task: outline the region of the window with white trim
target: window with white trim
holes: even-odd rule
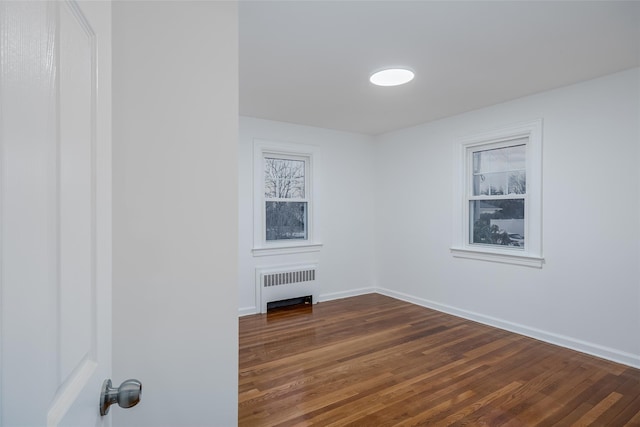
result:
[[[542,121],[533,122],[463,139],[460,144],[459,159],[459,194],[456,200],[454,216],[459,219],[454,235],[454,244],[451,250],[454,256],[538,267],[542,267],[541,238],[542,225],[541,210],[541,139]]]
[[[308,212],[309,202],[307,190],[309,186],[306,173],[309,169],[309,157],[295,156],[267,152],[263,154],[264,186],[265,236],[265,241],[298,240],[308,240]]]
[[[313,146],[257,140],[254,143],[254,245],[253,252],[255,256],[317,251],[321,245],[317,241],[317,229],[315,222],[313,205],[317,196],[313,181],[314,161],[317,156],[317,149]]]

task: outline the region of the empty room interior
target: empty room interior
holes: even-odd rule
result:
[[[552,358],[546,345],[530,354],[514,340],[498,344],[498,337],[459,336],[461,318],[492,327],[481,331],[515,339],[522,335],[635,368],[640,367],[639,190],[640,18],[638,4],[586,3],[293,2],[240,3],[239,244],[240,384],[240,425],[401,425],[462,423],[492,425],[572,424],[619,425],[640,423],[640,377],[637,370],[626,371],[627,391],[607,390],[597,374],[582,383],[576,370],[591,370],[589,357],[572,362],[572,350]],[[399,67],[415,73],[412,81],[398,86],[377,86],[368,79],[375,71]],[[512,363],[531,367],[531,372],[506,375],[493,383],[488,379],[512,368]],[[278,300],[312,305],[277,314]],[[436,312],[449,314],[444,327],[435,319]],[[478,379],[468,380],[470,366],[476,366]],[[427,308],[415,314],[411,305]],[[411,304],[395,308],[397,300]]]
[[[640,2],[347,1],[244,1],[236,2],[113,2],[113,206],[113,378],[141,377],[146,399],[126,413],[114,411],[114,424],[135,426],[416,425],[640,425]],[[390,69],[409,80],[401,85],[373,74]],[[166,389],[192,390],[176,404]]]

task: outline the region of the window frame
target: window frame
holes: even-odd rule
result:
[[[253,192],[254,196],[254,242],[252,252],[254,256],[262,256],[319,251],[322,245],[318,240],[318,233],[316,221],[315,208],[317,201],[317,186],[314,178],[315,166],[318,156],[318,147],[308,145],[269,141],[255,139],[254,144],[254,160],[253,164],[254,178]],[[265,158],[271,158],[301,161],[305,161],[305,198],[279,199],[273,199],[265,197]],[[266,240],[266,202],[280,201],[307,202],[307,222],[306,226],[307,238],[303,239]]]
[[[450,249],[453,257],[472,259],[541,268],[544,262],[542,255],[542,119],[536,120],[462,138],[456,144],[457,152],[454,156],[457,186],[455,190],[454,205],[453,243]],[[471,218],[470,201],[479,199],[472,194],[473,182],[473,152],[520,145],[524,143],[526,150],[526,192],[523,196],[517,195],[492,196],[497,199],[524,199],[524,221],[525,245],[523,249],[493,245],[471,243]],[[521,140],[526,138],[526,142]]]

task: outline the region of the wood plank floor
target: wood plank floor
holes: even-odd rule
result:
[[[246,316],[240,319],[239,387],[239,426],[412,426],[416,425],[517,426],[640,426],[640,370],[628,367],[376,294],[371,294],[261,315]]]

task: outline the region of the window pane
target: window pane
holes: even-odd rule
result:
[[[469,238],[471,243],[506,246],[524,249],[525,236],[524,225],[524,199],[507,199],[505,200],[481,200],[470,201],[470,234]]]
[[[507,147],[508,152],[509,164],[511,169],[519,169],[524,170],[526,167],[526,145],[516,145],[518,146]]]
[[[474,195],[504,195],[507,188],[507,172],[498,172],[496,173],[489,173],[474,175]]]
[[[270,198],[305,198],[305,162],[302,160],[295,160],[271,158],[264,157],[265,189],[265,197]]]
[[[524,171],[515,171],[509,173],[508,194],[526,194],[526,175]]]
[[[307,240],[307,202],[266,202],[266,241],[296,239]]]
[[[473,152],[473,195],[489,195],[522,194],[526,194],[526,145],[517,145],[508,147]]]

